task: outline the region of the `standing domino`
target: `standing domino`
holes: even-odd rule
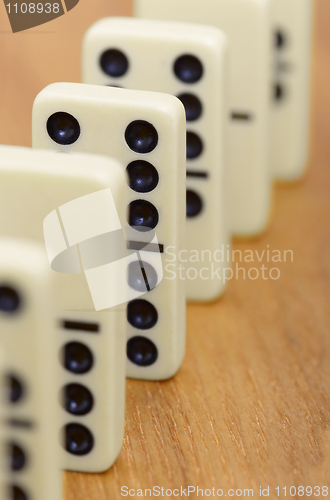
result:
[[[85,274],[80,272],[79,261],[74,275],[69,265],[67,273],[56,273],[48,267],[54,281],[55,292],[60,306],[55,348],[50,347],[49,351],[58,364],[59,380],[58,386],[53,390],[49,387],[49,395],[58,403],[60,391],[63,397],[58,432],[64,431],[65,444],[60,457],[62,468],[87,472],[101,472],[112,465],[119,453],[123,437],[126,357],[125,352],[126,322],[125,307],[96,312],[87,284]],[[115,160],[89,155],[68,155],[16,147],[0,146],[0,234],[29,239],[44,244],[43,223],[55,209],[62,217],[63,207],[69,210],[79,198],[101,193],[110,188],[116,205],[125,197],[126,187],[122,168]],[[77,218],[73,225],[83,230],[90,225],[91,217],[87,214],[84,220]],[[51,347],[53,340],[53,332],[42,331],[43,335]],[[72,258],[77,254],[77,247],[82,248],[80,244],[67,249]],[[93,221],[96,228],[108,218],[104,216]],[[43,305],[38,308],[41,318],[44,313]],[[43,294],[40,292],[40,302],[44,304]],[[62,358],[62,367],[59,361],[59,352]],[[73,258],[68,262],[77,262]],[[110,220],[117,218],[115,214]]]
[[[271,153],[273,174],[277,178],[285,180],[294,180],[301,177],[307,162],[308,150],[309,120],[309,98],[312,14],[312,0],[273,0],[273,17],[276,53],[274,91],[274,104],[272,114],[272,128]]]
[[[184,246],[185,210],[185,117],[183,105],[173,96],[158,93],[127,90],[80,84],[58,83],[46,87],[36,98],[33,109],[33,146],[67,152],[80,151],[108,155],[117,159],[127,167],[130,187],[126,188],[129,206],[124,197],[119,206],[120,215],[128,209],[127,219],[135,238],[132,249],[140,250],[149,239],[149,232],[156,231],[159,245],[150,246],[148,251],[143,251],[142,261],[146,272],[150,277],[147,284],[149,290],[147,300],[136,299],[128,304],[127,315],[129,326],[127,349],[128,362],[127,373],[129,377],[154,380],[166,379],[174,375],[180,367],[185,352],[185,298],[184,281],[180,279],[177,272],[172,273],[164,266],[164,280],[155,288],[158,279],[153,264],[159,250],[163,256],[167,246],[173,247],[176,256]],[[144,283],[137,282],[131,286],[139,290]]]
[[[58,395],[59,371],[57,366],[56,347],[57,329],[49,267],[43,247],[21,240],[0,238],[0,340],[3,356],[1,371],[2,383],[5,383],[6,400],[2,402],[1,415],[1,446],[6,456],[5,464],[7,469],[3,471],[1,488],[5,488],[4,498],[27,500],[59,500],[61,496],[61,477],[58,438],[59,409],[57,399]]]
[[[230,229],[236,234],[247,236],[257,234],[265,228],[269,216],[271,192],[271,180],[269,146],[270,100],[271,78],[271,59],[272,53],[270,19],[271,0],[135,0],[135,10],[137,17],[152,19],[163,19],[208,24],[222,29],[229,39],[229,90],[230,122],[228,143],[229,192],[231,219]]]
[[[228,262],[219,263],[214,260],[217,251],[226,247],[229,242],[228,227],[228,212],[225,200],[225,157],[224,152],[226,116],[228,112],[226,97],[227,43],[225,35],[219,30],[211,27],[192,24],[144,20],[129,18],[107,18],[96,22],[85,35],[82,58],[84,83],[110,85],[133,89],[163,92],[175,95],[182,101],[186,110],[187,126],[187,196],[186,257],[191,250],[198,255],[199,260],[188,265],[195,268],[197,277],[187,281],[186,291],[188,300],[213,300],[223,292],[224,286],[223,281],[211,278],[213,266],[221,269],[223,275]],[[208,252],[211,257],[202,261],[202,251]]]

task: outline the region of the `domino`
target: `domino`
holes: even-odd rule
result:
[[[272,51],[271,34],[271,0],[187,0],[135,0],[135,13],[138,18],[157,19],[201,23],[219,28],[227,35],[229,46],[229,107],[228,156],[230,213],[231,221],[230,228],[235,235],[246,236],[256,235],[266,228],[269,216],[271,192],[270,147],[269,141],[271,72]]]
[[[227,248],[229,241],[228,219],[225,198],[226,191],[224,166],[226,161],[225,148],[227,106],[226,91],[227,59],[227,41],[225,35],[218,29],[203,25],[124,18],[106,18],[96,22],[87,32],[84,38],[82,54],[83,82],[88,83],[167,93],[177,96],[185,107],[187,123],[187,167],[186,248],[185,259],[191,249],[198,255],[199,261],[188,265],[195,269],[196,277],[187,281],[186,293],[188,300],[207,301],[216,299],[224,290],[224,281],[211,278],[213,267],[220,268],[222,276],[229,262],[215,262],[214,257],[221,248]],[[203,253],[207,252],[212,256],[204,261]]]
[[[24,500],[57,500],[61,498],[61,477],[58,438],[59,407],[57,402],[58,376],[56,353],[56,313],[52,296],[52,286],[47,259],[41,246],[21,240],[0,238],[0,340],[3,355],[1,369],[1,380],[4,396],[1,406],[1,448],[4,452],[5,456],[1,487],[5,498]]]
[[[155,230],[159,243],[156,247],[143,250],[144,267],[150,274],[147,297],[129,302],[127,309],[128,330],[127,353],[127,377],[154,380],[168,379],[176,373],[182,362],[185,349],[185,298],[184,281],[180,279],[174,266],[170,271],[165,264],[164,257],[168,247],[174,248],[173,253],[178,254],[184,246],[185,208],[185,115],[183,105],[175,97],[163,94],[81,84],[57,83],[46,87],[36,98],[33,108],[33,147],[51,149],[56,151],[97,153],[114,157],[126,166],[129,178],[127,189],[128,205],[125,198],[118,206],[120,215],[128,209],[127,220],[135,237],[132,250],[140,250],[148,239],[150,231]],[[163,281],[157,287],[157,273],[153,271],[155,258],[162,253],[163,269]],[[141,284],[137,283],[132,287],[139,289]]]
[[[78,268],[74,274],[70,267],[66,273],[53,272],[48,264],[48,271],[52,276],[56,298],[59,304],[59,314],[57,318],[56,347],[50,351],[58,366],[59,378],[58,387],[50,393],[58,405],[58,394],[62,394],[58,432],[64,436],[60,452],[61,468],[85,472],[100,472],[110,468],[120,452],[123,437],[126,357],[126,311],[124,306],[96,312],[85,274]],[[90,155],[66,154],[15,147],[0,146],[0,213],[0,230],[3,235],[28,239],[44,246],[43,224],[55,210],[62,218],[67,238],[71,238],[69,219],[64,209],[69,211],[81,197],[92,196],[110,188],[116,205],[125,198],[126,182],[123,176],[123,169],[115,160]],[[100,219],[84,214],[83,219],[76,219],[75,229],[84,231],[92,225],[99,230]],[[74,251],[82,245],[71,245],[66,251]],[[44,307],[39,307],[41,316]]]
[[[312,0],[273,0],[273,25],[275,52],[275,67],[272,118],[271,153],[273,174],[276,178],[289,181],[299,179],[303,174],[308,159],[309,131],[309,99],[311,48]]]

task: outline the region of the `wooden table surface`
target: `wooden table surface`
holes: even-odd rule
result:
[[[223,488],[224,496],[233,494],[230,490],[254,488],[254,497],[259,497],[259,487],[270,487],[269,498],[277,498],[276,487],[305,486],[330,486],[330,135],[330,3],[326,0],[315,0],[315,14],[311,143],[311,157],[307,174],[303,182],[292,185],[277,186],[275,190],[273,216],[269,230],[257,240],[235,242],[234,249],[258,251],[293,250],[293,258],[281,263],[267,262],[267,252],[262,262],[238,263],[248,271],[251,267],[276,267],[281,271],[279,280],[242,279],[242,274],[230,282],[225,297],[210,305],[189,304],[187,323],[187,354],[180,372],[171,380],[159,384],[128,380],[125,434],[123,449],[115,466],[106,473],[97,475],[65,473],[65,500],[109,500],[121,498],[121,486],[136,489],[158,486],[170,489],[191,486]],[[12,35],[4,7],[0,4],[0,143],[29,146],[31,139],[31,107],[36,94],[47,84],[57,81],[80,81],[80,45],[85,29],[98,18],[110,15],[132,15],[131,0],[80,0],[79,5],[66,15],[41,27]],[[240,490],[232,496],[240,498]],[[285,498],[282,488],[279,498]],[[190,498],[197,498],[196,493],[191,493]]]

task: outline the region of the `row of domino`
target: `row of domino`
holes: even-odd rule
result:
[[[72,93],[79,103],[74,115],[81,117],[82,105],[86,100],[87,112],[75,129],[75,133],[82,137],[88,127],[101,135],[101,143],[108,144],[108,155],[61,154],[57,152],[6,146],[1,146],[0,178],[2,191],[0,225],[2,235],[32,241],[39,245],[43,243],[46,220],[53,220],[53,214],[61,220],[65,250],[79,250],[83,272],[54,273],[48,268],[49,279],[54,290],[54,304],[58,304],[58,312],[48,311],[48,322],[43,328],[56,343],[43,356],[58,363],[54,372],[56,389],[50,407],[58,406],[58,418],[53,419],[56,437],[61,433],[64,443],[52,457],[59,455],[59,464],[65,469],[92,472],[104,471],[112,465],[120,450],[123,434],[126,375],[137,378],[159,380],[171,377],[180,368],[185,348],[185,304],[184,283],[179,280],[164,280],[157,287],[159,274],[154,264],[156,252],[143,244],[147,238],[136,222],[134,237],[127,241],[130,254],[140,253],[149,286],[148,300],[136,299],[128,302],[127,317],[132,330],[127,337],[126,307],[122,306],[96,312],[86,283],[87,271],[84,266],[83,241],[106,234],[106,222],[110,217],[108,231],[125,227],[127,208],[133,206],[137,198],[130,196],[123,165],[109,155],[123,159],[134,169],[149,142],[151,129],[153,141],[148,158],[156,164],[159,172],[157,206],[163,225],[157,233],[160,242],[168,242],[179,249],[183,248],[185,217],[185,111],[177,99],[169,95],[125,90],[125,100],[118,98],[119,90],[72,84]],[[25,268],[31,278],[31,267],[24,256],[25,250],[20,242],[22,264],[12,277],[5,273],[0,274],[0,320],[4,319],[3,332],[11,333],[8,324],[21,331],[26,309],[13,305],[12,297],[29,297],[29,291],[19,276]],[[79,200],[110,190],[117,210],[93,214],[79,211],[69,214]],[[32,130],[42,131],[49,137],[58,132],[57,123],[61,123],[64,112],[49,113],[47,108],[45,119],[38,117]],[[22,374],[13,355],[12,366],[6,367],[11,381],[27,387],[32,364]],[[129,269],[128,286],[139,291],[141,276]],[[25,318],[28,335],[22,347],[28,352],[33,347],[31,341],[34,331]],[[20,409],[23,415],[27,410],[24,404],[28,393],[15,401],[11,409]],[[2,243],[3,252],[14,266],[13,253]],[[169,207],[165,207],[169,190],[176,195]],[[24,426],[29,417],[14,422],[15,427]],[[21,442],[10,448],[13,454],[22,449]],[[16,475],[24,484],[25,472],[19,470]],[[17,336],[10,335],[11,342],[17,349]],[[21,484],[13,483],[18,493],[24,490]],[[43,101],[39,99],[38,112],[43,113]],[[40,406],[34,408],[36,419],[41,413]],[[47,97],[45,106],[55,105]],[[115,281],[109,284],[117,288],[120,284]],[[102,272],[107,263],[96,268]],[[170,166],[164,176],[165,164]],[[63,85],[66,92],[71,85]],[[165,243],[160,243],[159,252]],[[41,272],[47,273],[44,265]]]
[[[292,24],[297,2],[234,0],[203,3],[202,10],[182,0],[176,3],[139,0],[135,3],[138,16],[201,22],[214,24],[225,32],[203,26],[129,19],[102,20],[89,30],[84,43],[84,82],[155,91],[151,93],[71,84],[55,84],[44,90],[35,101],[33,122],[34,146],[59,151],[99,153],[114,157],[127,167],[130,190],[118,180],[123,169],[115,161],[81,155],[60,156],[5,147],[1,169],[3,188],[1,233],[42,242],[42,221],[49,212],[78,197],[111,187],[122,224],[126,223],[126,207],[129,206],[129,224],[137,230],[132,249],[145,242],[145,229],[156,228],[160,252],[165,253],[166,246],[174,246],[176,255],[183,249],[185,169],[184,146],[185,125],[183,109],[177,99],[155,93],[164,92],[178,96],[185,108],[187,119],[187,248],[216,250],[228,242],[230,233],[253,234],[263,229],[268,216],[272,162],[274,177],[291,179],[300,177],[306,160],[308,65],[308,41],[310,2],[299,2],[299,22]],[[63,468],[99,472],[112,464],[120,449],[124,406],[125,325],[123,308],[112,309],[108,314],[95,312],[82,274],[50,276],[39,249],[25,244],[2,240],[0,258],[0,303],[14,303],[14,321],[6,311],[4,325],[11,337],[24,329],[30,332],[29,347],[23,338],[21,357],[12,362],[25,369],[24,359],[33,347],[37,355],[31,357],[23,375],[32,387],[40,387],[39,375],[56,369],[56,358],[43,354],[48,350],[61,352],[62,370],[57,392],[64,389],[65,403],[63,409],[40,388],[46,405],[23,398],[27,405],[19,406],[20,378],[9,364],[12,412],[6,413],[12,457],[12,498],[24,500],[24,488],[15,482],[18,475],[31,491],[41,471],[45,471],[45,489],[35,493],[34,498],[58,496],[58,471],[47,466],[39,435],[33,445],[41,452],[29,473],[24,472],[27,458],[22,447],[30,445],[23,433],[35,430],[34,414],[37,407],[40,422],[48,421],[48,431],[65,428],[67,451],[61,453],[54,438],[54,454]],[[129,340],[127,375],[138,378],[163,379],[173,375],[180,366],[184,351],[184,289],[180,280],[167,280],[156,288],[150,285],[148,300],[133,300],[128,306]],[[273,18],[278,20],[277,42],[275,98],[284,102],[270,110],[274,117],[269,119],[268,91],[271,86],[267,66],[273,55],[267,40]],[[211,300],[223,291],[222,285],[195,281],[186,293],[191,300]],[[52,288],[60,305],[58,317],[47,303]],[[41,329],[64,333],[45,340],[41,340]],[[2,344],[11,361],[14,343],[6,338]],[[271,162],[267,155],[270,123],[273,133]],[[36,303],[45,302],[44,315],[36,314]],[[37,378],[29,380],[33,366],[44,367],[32,374]],[[21,215],[21,201],[26,200],[28,209]],[[144,253],[145,269],[153,261]],[[242,26],[237,18],[237,8],[241,13]],[[210,232],[210,220],[218,230]]]
[[[97,312],[86,283],[85,250],[84,242],[95,236],[104,236],[105,227],[112,231],[118,228],[119,222],[116,206],[124,217],[129,200],[127,185],[121,164],[112,158],[85,154],[60,155],[56,152],[0,145],[1,160],[0,165],[2,215],[0,219],[1,234],[7,237],[0,240],[0,320],[1,342],[5,361],[1,368],[5,375],[7,400],[1,409],[3,426],[0,432],[10,468],[5,483],[9,497],[18,500],[55,498],[60,488],[59,468],[89,472],[98,472],[108,469],[116,459],[122,445],[125,401],[126,355],[126,307],[121,306]],[[172,376],[180,366],[184,352],[185,326],[184,293],[178,294],[179,282],[162,283],[170,288],[167,318],[156,312],[157,318],[151,318],[153,324],[163,321],[162,329],[153,333],[155,356],[146,351],[141,336],[142,350],[135,364],[128,358],[128,374],[140,378],[162,379]],[[72,250],[79,250],[83,272],[53,273],[48,263],[42,246],[47,220],[54,215],[61,219],[67,246],[61,256],[69,250],[72,264]],[[160,133],[170,131],[170,139],[176,137],[177,131],[172,122],[174,97],[157,95],[161,111],[156,110],[152,120]],[[93,196],[98,198],[111,189],[114,206],[95,214],[85,210],[81,201]],[[128,310],[142,325],[136,325],[139,331],[151,327],[145,325],[146,319],[150,324],[149,301],[138,299],[129,302]],[[128,287],[139,291],[139,275],[128,272]],[[179,106],[178,122],[181,126],[182,156],[184,160],[184,117]],[[141,95],[132,92],[127,111],[135,104],[141,109]],[[153,274],[146,272],[151,297],[156,291],[157,278],[152,286]],[[148,266],[147,245],[139,250],[146,271]],[[173,157],[168,153],[174,169],[179,148],[175,148]],[[168,103],[169,108],[163,121],[159,119]],[[139,336],[129,337],[127,344],[135,343]],[[169,234],[175,242],[182,236]],[[167,335],[163,334],[164,324],[169,328]],[[115,279],[110,285],[120,288]],[[182,223],[179,229],[184,225],[184,212],[182,208]],[[140,243],[137,238],[127,243]],[[133,245],[130,255],[136,253]],[[184,200],[184,191],[179,199]],[[100,264],[97,270],[105,268]]]
[[[187,0],[164,2],[160,0],[135,0],[136,16],[150,19],[111,18],[98,21],[88,31],[83,42],[82,63],[83,83],[168,93],[178,97],[184,105],[187,119],[186,181],[187,199],[186,249],[195,251],[200,261],[194,263],[197,279],[190,279],[186,292],[188,300],[207,301],[214,300],[224,292],[225,280],[206,280],[212,266],[219,267],[215,255],[220,248],[228,248],[231,234],[242,236],[254,236],[266,229],[271,207],[272,179],[293,180],[302,176],[307,161],[308,147],[309,74],[310,61],[311,0],[219,0],[207,0],[206,4]],[[203,251],[208,250],[211,256],[206,263],[200,258]],[[230,265],[224,253],[221,265],[223,271]],[[190,24],[182,21],[201,22],[206,25]]]

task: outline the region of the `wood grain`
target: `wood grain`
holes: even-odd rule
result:
[[[275,190],[273,216],[269,230],[259,240],[235,242],[234,248],[242,251],[293,250],[293,262],[272,263],[262,262],[266,267],[278,267],[281,274],[278,280],[242,279],[242,270],[239,278],[231,281],[224,298],[210,305],[188,305],[188,333],[187,354],[181,370],[174,379],[161,383],[127,381],[127,404],[124,446],[117,462],[109,472],[97,475],[65,473],[65,500],[109,500],[121,498],[121,486],[137,489],[157,486],[173,489],[193,485],[203,488],[241,489],[254,488],[254,496],[259,497],[259,487],[270,487],[270,498],[276,498],[275,486],[330,486],[330,203],[330,58],[330,3],[324,0],[315,0],[315,32],[312,99],[311,158],[307,174],[303,182],[292,185],[278,185]],[[98,18],[109,15],[131,15],[133,5],[127,0],[81,0],[78,6],[62,18],[24,33],[11,34],[4,7],[0,6],[0,55],[1,65],[0,92],[0,143],[30,145],[32,104],[35,96],[44,86],[54,81],[79,81],[81,39],[86,28]],[[246,270],[262,265],[258,262],[244,262],[238,264]]]

